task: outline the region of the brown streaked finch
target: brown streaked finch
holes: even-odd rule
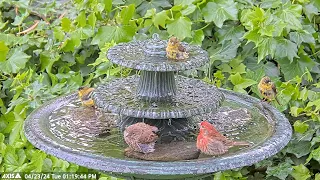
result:
[[[140,123],[133,124],[125,128],[124,133],[124,138],[125,142],[129,145],[129,148],[135,151],[140,152],[145,154],[148,153],[154,152],[155,148],[154,150],[155,142],[157,141],[158,137],[157,132],[159,131],[157,127],[148,125],[148,124],[142,122],[138,122]],[[124,150],[127,151],[128,149]]]

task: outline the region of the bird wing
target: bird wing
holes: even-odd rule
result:
[[[187,50],[180,44],[179,43],[178,50],[181,52],[185,52]]]
[[[151,143],[147,144],[138,143],[139,149],[140,147],[140,152],[144,153],[147,154],[145,153],[150,153],[155,151],[154,147],[155,145],[155,143]]]
[[[273,82],[271,86],[272,88],[272,89],[276,96],[277,93],[277,90],[275,85],[274,84]]]
[[[223,144],[223,142],[213,139],[212,139],[208,142],[207,151],[208,152],[203,152],[209,155],[220,155],[224,154],[228,151],[228,147]]]
[[[91,99],[93,92],[94,89],[92,88],[87,88],[89,89],[85,90],[86,91],[82,93],[81,100],[86,101]]]

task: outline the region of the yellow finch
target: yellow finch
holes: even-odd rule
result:
[[[94,88],[84,87],[80,87],[78,90],[78,94],[79,98],[84,106],[94,106],[94,102],[92,98],[91,98],[93,90],[94,90]]]
[[[277,96],[277,91],[276,87],[269,77],[267,76],[266,76],[262,78],[258,85],[258,88],[262,96],[264,97],[263,100],[271,101],[271,100],[275,99],[279,105],[281,105],[280,104],[276,96]]]
[[[172,36],[168,41],[168,42],[166,50],[166,54],[169,59],[178,60],[183,60],[189,57],[189,54],[187,53],[185,48],[181,45],[180,41],[176,37]]]

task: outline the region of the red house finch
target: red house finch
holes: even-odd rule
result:
[[[156,149],[154,149],[155,143],[158,138],[158,135],[154,133],[158,132],[158,128],[154,126],[151,126],[145,123],[141,122],[137,123],[129,126],[125,128],[124,134],[124,138],[125,142],[130,146],[128,147],[134,150],[134,151],[141,152],[146,154],[152,152]]]
[[[79,98],[84,106],[94,106],[94,102],[92,98],[91,97],[92,93],[94,89],[95,88],[84,87],[80,87],[78,90],[78,94]]]
[[[197,148],[202,152],[205,154],[210,155],[221,155],[229,151],[228,150],[228,149],[234,146],[247,146],[250,144],[246,142],[237,142],[230,140],[229,139],[218,132],[213,125],[206,121],[202,121],[200,124],[200,131],[197,137]]]
[[[166,50],[167,57],[170,59],[177,60],[183,60],[189,57],[189,54],[187,53],[185,48],[181,45],[180,41],[176,37],[172,36],[168,41],[168,42]]]
[[[274,99],[276,100],[279,105],[281,105],[280,104],[276,96],[277,96],[277,91],[276,87],[269,77],[267,76],[266,76],[262,78],[258,85],[258,88],[262,96],[264,97],[263,100],[267,100],[270,101]]]

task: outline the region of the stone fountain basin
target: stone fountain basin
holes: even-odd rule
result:
[[[25,122],[24,128],[26,136],[33,145],[47,153],[73,163],[110,174],[115,176],[151,179],[169,179],[192,178],[204,176],[210,173],[252,165],[279,152],[290,140],[292,133],[292,128],[285,116],[270,105],[250,96],[233,92],[228,90],[220,89],[226,98],[225,102],[235,103],[242,107],[255,111],[264,116],[269,129],[261,140],[248,148],[233,150],[223,156],[202,158],[200,159],[170,162],[146,161],[127,158],[123,157],[123,150],[125,147],[121,136],[109,136],[103,137],[95,136],[93,131],[89,129],[92,134],[82,134],[81,128],[74,127],[75,124],[82,125],[86,123],[85,119],[80,118],[78,123],[70,122],[64,122],[61,120],[51,121],[54,112],[58,109],[68,106],[71,108],[78,108],[77,105],[69,105],[79,100],[76,93],[59,97],[45,104],[31,113]],[[88,123],[93,126],[95,130],[99,131],[99,126],[108,126],[113,123],[112,117],[109,122],[96,122],[88,120]],[[70,128],[75,128],[71,132]],[[207,115],[203,118],[208,118]]]

